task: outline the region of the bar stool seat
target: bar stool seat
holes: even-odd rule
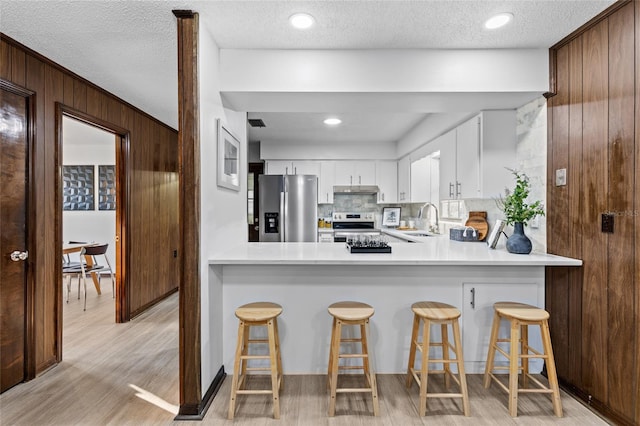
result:
[[[379,411],[376,377],[371,366],[371,353],[368,345],[369,327],[369,319],[374,313],[374,308],[365,303],[349,301],[335,303],[329,306],[328,311],[333,318],[333,323],[328,368],[328,386],[330,390],[329,416],[335,416],[336,393],[371,393],[374,417],[378,415]],[[363,370],[368,387],[350,388],[338,388],[337,383],[339,370]],[[342,325],[355,325],[360,327],[360,338],[342,338]],[[349,343],[361,343],[361,353],[340,353],[340,344]],[[340,366],[339,361],[341,359],[362,358],[362,366]]]
[[[496,302],[494,306],[494,316],[484,379],[484,387],[488,389],[493,379],[509,396],[509,414],[513,417],[517,416],[518,393],[550,393],[554,412],[557,417],[562,417],[562,408],[548,324],[549,313],[545,310],[534,306],[516,302]],[[529,374],[529,362],[530,358],[539,358],[545,361],[549,383],[548,387],[534,377]],[[543,349],[542,353],[529,346],[528,335],[528,325],[540,326]],[[510,338],[498,339],[499,329],[501,320],[506,320],[510,322]],[[505,370],[509,369],[509,387],[505,386],[494,374],[493,370]],[[509,362],[509,367],[494,367],[495,354],[498,350]],[[509,353],[497,345],[501,343],[509,342]],[[518,388],[518,376],[522,369],[522,388]],[[526,388],[529,380],[535,383],[539,388]]]
[[[414,317],[407,372],[406,385],[408,389],[415,380],[420,389],[420,400],[419,413],[423,417],[426,413],[427,397],[438,398],[461,398],[463,402],[463,411],[465,416],[470,416],[470,409],[462,349],[459,323],[460,311],[452,305],[433,301],[421,301],[413,304],[412,309]],[[449,388],[451,377],[460,387],[460,393],[427,393],[428,374],[444,374],[445,387]],[[430,342],[430,329],[432,324],[441,324],[442,342]],[[442,347],[443,359],[434,359],[429,357],[429,348],[433,347]],[[443,363],[443,370],[429,370],[429,363]],[[421,351],[421,365],[419,370],[415,368],[416,352]],[[450,345],[448,331],[448,325],[452,326],[454,341],[455,345]],[[458,372],[458,378],[453,373],[450,366],[451,362],[457,364]],[[423,322],[422,341],[418,341],[420,322]],[[454,352],[455,358],[450,358],[450,350]]]
[[[283,311],[282,307],[276,303],[266,302],[256,302],[243,305],[236,309],[235,314],[239,321],[237,343],[235,357],[228,417],[231,421],[234,417],[237,394],[271,394],[273,402],[273,415],[275,419],[280,419],[279,391],[283,386],[283,379],[277,318]],[[248,390],[242,388],[246,381],[247,371],[269,371],[271,378],[271,389]],[[250,339],[250,328],[256,326],[266,326],[268,335],[267,339]],[[267,344],[268,350],[268,355],[249,355],[249,344]],[[248,360],[269,359],[270,367],[248,367]]]

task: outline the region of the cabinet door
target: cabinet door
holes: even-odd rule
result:
[[[431,156],[427,156],[411,162],[411,179],[410,183],[411,193],[411,202],[429,202],[431,193],[430,169],[431,163]]]
[[[292,174],[305,175],[314,175],[319,176],[320,172],[320,165],[318,161],[294,161],[292,165],[293,170]]]
[[[376,161],[357,161],[353,163],[354,167],[354,178],[353,185],[375,185],[376,181]]]
[[[265,174],[274,175],[280,175],[293,174],[293,166],[291,161],[271,160],[266,162],[266,170]]]
[[[410,201],[410,180],[411,170],[410,166],[411,164],[409,156],[406,156],[398,161],[398,202],[406,202]]]
[[[378,197],[378,203],[397,203],[397,163],[394,161],[378,161],[376,164],[376,184],[379,188]]]
[[[320,171],[318,195],[318,204],[329,204],[333,203],[333,187],[335,184],[335,166],[336,162],[332,161],[321,161],[320,164]]]
[[[335,161],[335,185],[356,185],[358,180],[354,180],[354,162],[350,161]]]
[[[465,367],[469,373],[480,373],[484,372],[488,351],[490,335],[494,313],[493,304],[499,301],[509,301],[525,303],[541,307],[545,301],[538,299],[539,284],[515,283],[463,283],[463,310],[462,314],[463,320],[463,348],[465,363]],[[530,327],[529,334],[530,346],[538,350],[542,348],[539,327]],[[510,333],[509,323],[504,320],[501,324],[499,338],[508,338]],[[542,363],[532,360],[529,367],[532,372],[539,373],[542,368]],[[495,362],[496,366],[507,366],[506,359],[498,354]]]
[[[479,172],[480,160],[480,117],[477,116],[457,127],[456,142],[456,189],[455,187],[456,198],[477,198],[481,196],[480,189],[480,176]]]
[[[439,147],[440,151],[439,170],[439,198],[442,200],[456,199],[455,194],[456,170],[456,128],[437,138],[440,140]]]

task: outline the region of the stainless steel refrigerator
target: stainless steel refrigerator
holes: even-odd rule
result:
[[[259,180],[259,242],[317,242],[317,201],[318,179],[316,175],[260,175]]]

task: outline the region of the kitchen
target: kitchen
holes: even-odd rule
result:
[[[207,259],[223,245],[238,241],[237,235],[245,235],[246,226],[238,220],[239,212],[245,211],[244,197],[224,191],[217,190],[211,182],[215,182],[215,175],[211,175],[205,170],[203,178],[203,192],[213,195],[208,199],[203,201],[202,210],[204,219],[201,232],[211,238],[203,238],[202,246],[196,248],[201,254],[202,259]],[[217,298],[218,294],[210,291],[208,283],[211,277],[208,271],[203,271],[201,278],[202,282],[203,318],[202,322],[203,332],[202,358],[204,362],[201,371],[203,376],[202,387],[206,390],[221,362],[217,354],[217,349],[220,337],[217,331],[211,329],[208,324],[218,319]],[[221,102],[211,95],[210,91],[202,91],[201,100],[209,106],[202,111],[202,116],[226,117],[227,125],[238,134],[242,134],[244,127],[244,117],[229,110],[224,110]],[[537,72],[546,73],[546,52],[541,52],[539,58],[520,68],[506,67],[515,70],[513,75],[526,74],[528,70],[533,69]],[[224,87],[219,87],[213,82],[213,88],[221,88],[227,98],[232,98],[239,86],[229,83],[234,80],[227,75],[222,79]],[[229,55],[237,57],[235,52],[231,52],[220,49],[223,73],[233,73],[239,69],[232,66],[227,68]],[[363,89],[368,93],[373,89],[379,89],[383,84],[374,84],[367,88],[362,88],[362,82],[354,81],[349,81],[344,84],[356,91]],[[200,49],[218,51],[215,41],[207,34],[202,37]],[[204,68],[209,67],[208,76],[217,76],[217,65],[211,64],[212,58],[204,58]],[[216,136],[209,127],[203,126],[203,140],[215,140]],[[370,160],[387,160],[393,158],[397,158],[396,153],[388,156],[381,156],[373,150],[375,157],[371,156]],[[535,86],[535,91],[539,94],[546,90],[548,84],[546,80]],[[346,148],[342,147],[325,147],[326,151],[343,153]],[[480,111],[484,109],[475,103],[469,101],[469,109],[473,111]],[[214,158],[214,154],[208,151],[209,147],[203,147],[203,158]],[[513,74],[502,78],[501,83],[508,87]],[[215,205],[229,207],[228,211],[216,211]],[[362,158],[362,156],[352,155],[341,155],[341,158]],[[448,87],[445,81],[440,80],[437,84],[440,88]],[[275,74],[284,76],[288,74],[274,69]],[[392,98],[380,99],[380,103],[391,102]],[[336,86],[328,85],[325,90],[336,90]],[[344,83],[342,76],[332,80]],[[367,71],[360,69],[359,75],[367,75]],[[402,147],[403,154],[413,150]],[[521,103],[511,106],[515,108],[521,107],[525,103]],[[402,58],[392,58],[398,63],[402,63]],[[293,154],[292,158],[300,159],[304,157]],[[531,90],[531,86],[520,88],[520,90]],[[440,129],[445,130],[452,123],[448,123]],[[395,86],[389,90],[398,90],[403,88]],[[265,75],[270,75],[268,66]],[[312,158],[322,159],[321,155]],[[235,111],[244,111],[241,107]],[[422,69],[430,69],[427,65]],[[476,208],[480,210],[488,210],[484,208]],[[214,239],[218,241],[205,241]],[[378,68],[374,64],[373,69]],[[206,84],[212,84],[208,80]],[[361,105],[364,109],[367,105]],[[242,155],[246,155],[245,149]],[[207,103],[213,99],[212,103]],[[242,140],[243,145],[246,140]],[[273,86],[269,89],[274,90]]]

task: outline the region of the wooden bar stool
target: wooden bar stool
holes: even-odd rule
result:
[[[328,369],[328,385],[330,389],[329,416],[335,416],[336,393],[371,393],[372,397],[374,416],[378,416],[379,408],[376,379],[372,366],[370,349],[368,345],[369,327],[369,319],[374,313],[373,307],[364,303],[349,301],[335,303],[329,306],[328,311],[333,317],[333,322]],[[338,370],[363,370],[368,387],[358,388],[337,388]],[[342,325],[355,325],[360,327],[360,338],[342,338]],[[349,342],[361,343],[361,353],[340,353],[340,344]],[[362,366],[339,366],[339,358],[347,359],[362,358]]]
[[[550,393],[552,401],[554,412],[557,417],[562,417],[562,408],[548,324],[549,313],[543,309],[525,304],[513,302],[496,302],[494,306],[494,315],[484,379],[484,387],[489,388],[492,378],[509,396],[509,414],[513,417],[517,416],[518,393]],[[529,367],[528,363],[530,358],[540,358],[545,360],[549,384],[548,387],[529,374]],[[529,346],[528,337],[528,325],[540,325],[543,349],[543,354]],[[502,319],[510,321],[510,339],[498,339],[500,323]],[[509,360],[509,367],[494,367],[495,351],[499,352]],[[509,374],[509,387],[505,386],[493,373],[493,370],[508,370]],[[522,377],[523,387],[527,386],[530,378],[539,388],[518,389],[518,379],[520,369],[523,373]],[[509,342],[509,354],[497,344],[501,342]],[[522,359],[519,366],[518,359]]]
[[[240,321],[239,323],[230,401],[228,416],[229,420],[234,418],[236,397],[240,394],[272,394],[273,404],[273,414],[275,419],[280,419],[279,398],[279,389],[282,389],[283,381],[280,347],[277,322],[277,318],[282,312],[282,307],[278,304],[267,302],[257,302],[243,305],[236,309],[235,314]],[[271,378],[271,389],[251,390],[243,389],[248,371],[269,371]],[[267,326],[268,339],[250,339],[250,328],[257,326]],[[268,355],[248,355],[249,344],[268,344]],[[269,359],[270,367],[248,367],[248,360]]]
[[[464,416],[470,416],[470,409],[462,349],[460,331],[458,319],[461,315],[460,311],[453,306],[443,303],[431,301],[415,302],[412,306],[414,317],[406,381],[407,389],[411,386],[414,378],[420,389],[420,402],[419,415],[425,417],[428,397],[435,398],[462,398]],[[427,393],[428,373],[437,374],[443,374],[446,388],[450,387],[450,377],[460,386],[460,393]],[[430,329],[432,324],[441,324],[442,342],[430,342]],[[429,357],[429,350],[432,346],[442,348],[443,354],[442,359],[433,359]],[[443,370],[429,370],[429,363],[443,363]],[[419,370],[415,368],[416,351],[421,351],[421,366]],[[455,346],[449,342],[448,331],[448,325],[452,326]],[[457,363],[458,378],[452,373],[450,363]],[[418,341],[419,330],[421,320],[423,324],[422,341]],[[449,349],[455,354],[455,359],[451,359]]]

